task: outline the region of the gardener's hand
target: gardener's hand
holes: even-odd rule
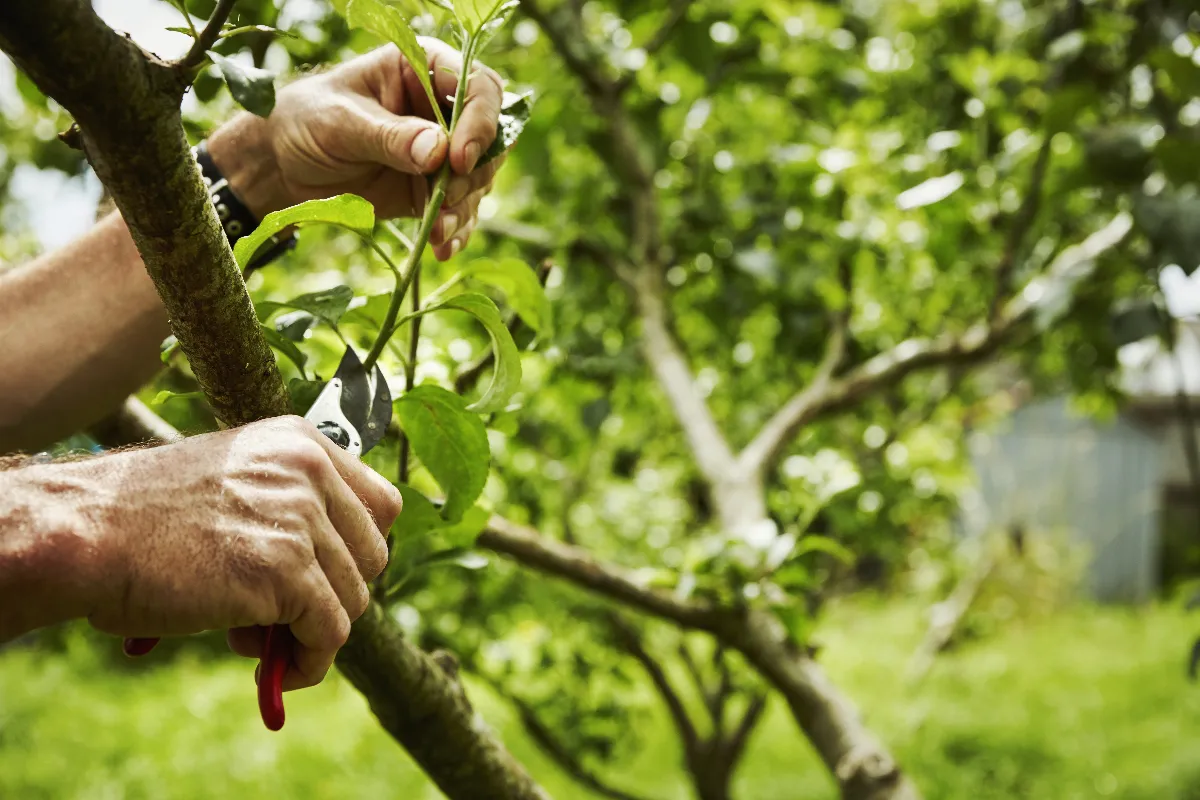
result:
[[[502,98],[502,80],[493,70],[475,64],[461,118],[451,142],[436,121],[430,104],[414,71],[395,46],[388,45],[352,60],[330,72],[301,79],[279,91],[275,109],[266,121],[244,112],[209,138],[209,151],[236,193],[257,216],[303,201],[351,191],[373,202],[380,217],[420,216],[429,196],[431,175],[449,158],[453,172],[444,206],[431,238],[438,259],[447,259],[464,245],[474,226],[480,200],[489,191],[501,158],[475,170],[479,157],[494,141]],[[423,39],[436,94],[451,99],[456,92],[462,64],[460,52],[437,39]]]
[[[172,445],[123,452],[73,463],[48,465],[62,485],[73,487],[89,524],[97,566],[89,603],[91,623],[100,630],[128,637],[154,637],[230,628],[230,646],[241,655],[259,657],[261,632],[252,625],[289,624],[298,644],[284,688],[298,689],[321,681],[349,634],[351,622],[365,611],[369,598],[367,582],[379,575],[388,561],[384,536],[401,509],[401,495],[392,485],[298,417],[285,417],[191,438]]]

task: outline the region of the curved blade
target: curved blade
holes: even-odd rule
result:
[[[362,453],[367,452],[384,437],[391,420],[392,410],[391,398],[385,377],[377,363],[369,376],[352,347],[347,349],[334,377],[342,379],[344,386],[341,397],[341,408],[346,417],[359,433],[362,443]]]

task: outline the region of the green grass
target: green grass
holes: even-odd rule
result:
[[[1200,687],[1188,684],[1182,672],[1186,651],[1200,620],[1175,609],[1078,609],[1038,623],[1010,628],[996,638],[966,645],[943,656],[921,687],[912,690],[901,677],[920,632],[920,609],[909,605],[860,603],[833,609],[821,627],[822,661],[833,678],[858,703],[868,724],[889,743],[930,800],[1010,798],[1168,800],[1200,800]],[[246,798],[263,797],[432,799],[440,796],[374,722],[360,696],[341,679],[289,696],[289,722],[281,734],[268,734],[256,717],[250,663],[183,653],[163,667],[116,668],[82,637],[69,637],[66,652],[47,653],[19,647],[0,652],[0,798]],[[736,782],[739,799],[785,800],[834,797],[832,784],[778,703],[755,736]],[[648,744],[613,771],[614,781],[658,800],[691,797],[666,720],[659,718],[640,734]],[[556,798],[592,798],[551,766],[516,729],[505,707],[475,688],[476,706]]]

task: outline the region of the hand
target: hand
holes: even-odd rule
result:
[[[431,237],[436,257],[444,261],[464,246],[475,225],[479,203],[489,190],[502,158],[475,170],[479,158],[495,138],[503,91],[503,80],[492,70],[476,64],[453,141],[448,141],[414,72],[395,46],[388,45],[356,58],[327,73],[304,78],[279,91],[275,109],[266,120],[243,113],[208,139],[211,154],[237,194],[257,216],[303,201],[349,192],[361,195],[373,203],[379,217],[420,216],[429,197],[431,176],[448,157],[454,174],[448,185],[445,203]],[[422,37],[436,93],[453,98],[463,66],[460,52],[439,40]]]
[[[90,599],[90,622],[100,630],[122,636],[154,637],[228,628],[231,648],[243,656],[260,657],[262,632],[256,626],[289,624],[297,644],[292,667],[284,682],[285,691],[310,686],[321,681],[369,600],[368,583],[380,574],[388,562],[385,535],[401,508],[400,492],[372,470],[331,443],[306,420],[285,416],[152,449],[133,450],[57,466],[88,492],[80,496],[93,529],[102,587]]]

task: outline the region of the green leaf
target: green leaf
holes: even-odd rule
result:
[[[305,365],[307,358],[297,347],[295,343],[286,338],[272,327],[260,323],[260,328],[268,343],[286,355],[298,368],[302,377],[306,377]]]
[[[516,0],[453,0],[453,7],[455,15],[468,34],[473,36],[491,22],[497,18],[501,19],[517,5]]]
[[[465,402],[457,395],[434,385],[421,385],[395,400],[395,414],[415,453],[446,494],[442,515],[447,521],[458,522],[479,497],[486,481],[490,464],[490,450],[485,427],[478,415],[468,410]]]
[[[533,105],[533,97],[531,93],[520,95],[506,92],[503,97],[501,112],[499,118],[496,137],[491,145],[478,161],[477,168],[497,158],[512,148],[523,130],[531,114]]]
[[[239,266],[244,269],[263,246],[274,236],[290,226],[303,226],[313,224],[334,224],[368,237],[374,228],[375,218],[373,206],[363,198],[352,194],[343,194],[332,198],[309,201],[268,214],[253,232],[239,240],[234,248],[234,254]]]
[[[483,413],[502,410],[513,393],[519,388],[522,376],[520,354],[494,303],[484,295],[476,293],[465,293],[444,300],[425,309],[421,313],[448,309],[464,311],[473,315],[482,323],[491,338],[495,354],[495,364],[492,379],[482,397],[466,408],[472,411]]]
[[[346,11],[347,24],[351,27],[365,29],[379,37],[395,44],[409,63],[425,91],[442,125],[446,127],[446,121],[441,117],[440,102],[432,85],[425,51],[418,41],[416,35],[402,14],[396,9],[378,0],[351,0]]]
[[[507,258],[502,260],[482,259],[473,262],[462,271],[462,277],[492,286],[503,292],[507,303],[513,310],[531,329],[540,334],[549,334],[553,326],[551,305],[534,270],[518,258]]]
[[[230,89],[232,96],[243,108],[260,117],[268,117],[275,105],[275,97],[274,74],[254,67],[244,67],[229,59],[211,50],[207,54],[218,67]]]
[[[403,501],[402,511],[393,526],[392,531],[396,541],[420,537],[434,530],[445,526],[445,521],[434,504],[423,494],[409,485],[401,483],[396,485],[401,493]]]
[[[160,405],[172,400],[185,399],[200,399],[204,398],[203,392],[197,391],[179,393],[168,390],[162,390],[156,394],[152,401],[152,405]]]
[[[459,522],[447,526],[439,530],[439,534],[446,543],[455,548],[468,548],[474,546],[475,542],[486,526],[490,515],[487,511],[477,505],[466,511]]]
[[[840,543],[830,538],[814,534],[808,534],[801,538],[791,557],[798,558],[808,553],[819,552],[827,554],[847,564],[853,563],[854,555],[849,549]]]
[[[303,341],[306,333],[317,323],[317,318],[312,314],[306,311],[296,311],[281,316],[275,321],[274,328],[285,338],[294,342]]]
[[[340,285],[326,290],[306,294],[293,298],[285,303],[289,307],[307,312],[335,327],[346,311],[353,297],[353,292],[348,286]]]
[[[295,413],[303,415],[307,413],[326,384],[324,381],[316,381],[299,378],[292,378],[287,385],[292,407]]]
[[[190,28],[183,26],[167,26],[165,30],[186,35],[190,38],[194,38]]]

